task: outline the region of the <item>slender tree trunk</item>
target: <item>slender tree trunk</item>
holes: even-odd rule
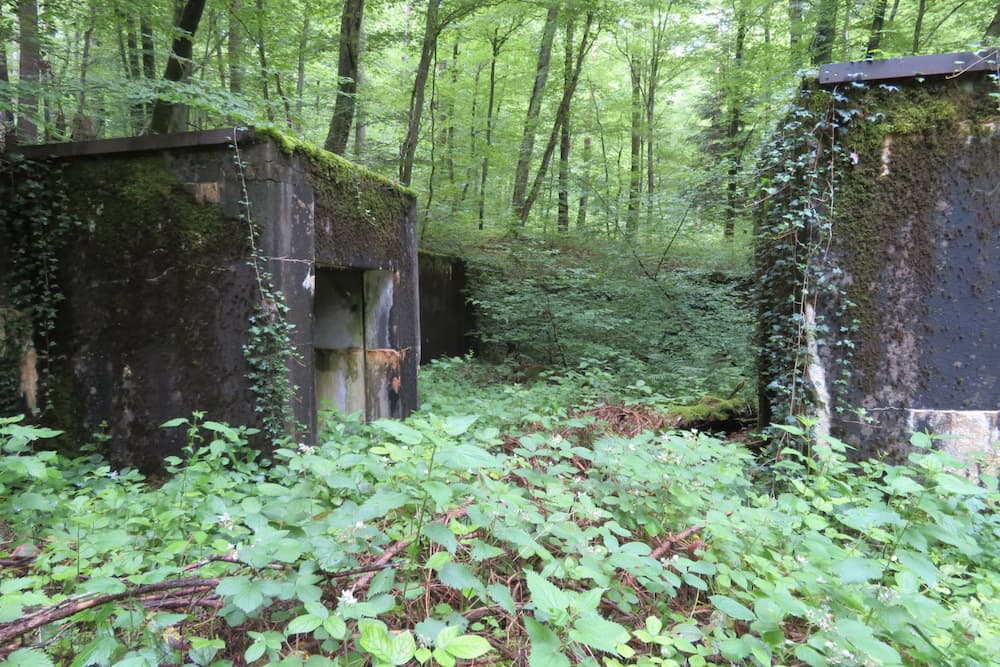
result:
[[[269,76],[267,59],[264,40],[264,23],[265,11],[264,0],[256,0],[257,36],[257,49],[260,78],[261,90],[265,108],[265,114],[269,122],[273,123],[275,118],[274,111],[271,104],[268,76]]]
[[[445,131],[445,144],[446,148],[445,163],[449,183],[453,186],[455,182],[455,137],[456,133],[455,118],[455,94],[457,90],[458,75],[459,41],[456,37],[453,47],[451,62],[447,65],[450,69],[451,95],[448,99],[443,119],[447,123]]]
[[[407,130],[401,152],[400,165],[400,182],[407,187],[411,183],[416,150],[419,138],[419,133],[425,97],[425,90],[430,71],[430,67],[439,35],[438,16],[440,5],[439,0],[428,0],[425,21],[425,27],[420,59],[412,88],[409,109]]]
[[[647,83],[645,131],[646,137],[646,172],[647,226],[651,229],[654,223],[655,180],[656,163],[654,159],[655,139],[655,122],[656,100],[660,76],[660,72],[665,44],[665,37],[669,14],[673,4],[672,0],[665,11],[659,12],[653,28],[653,38],[649,64],[649,79]]]
[[[306,75],[305,71],[308,52],[308,43],[310,32],[310,9],[308,6],[304,8],[302,26],[298,48],[295,112],[296,120],[296,129],[301,130],[301,122],[303,111],[303,101]]]
[[[590,187],[590,166],[592,151],[592,137],[586,136],[584,140],[582,159],[582,166],[584,175],[578,207],[576,225],[577,230],[584,230],[586,227],[588,207],[588,198]]]
[[[493,118],[495,102],[496,80],[496,72],[498,57],[506,38],[501,39],[498,29],[495,29],[491,41],[491,51],[486,118],[486,135],[485,140],[486,148],[483,154],[478,195],[478,229],[482,230],[484,226],[486,189],[489,167],[489,161],[493,143]]]
[[[631,89],[630,166],[628,198],[626,224],[626,232],[628,236],[633,237],[637,234],[639,226],[639,209],[641,192],[642,170],[642,122],[643,114],[641,96],[641,65],[636,54],[629,58]]]
[[[820,0],[818,8],[818,16],[815,33],[810,48],[812,64],[817,65],[832,61],[833,57],[833,48],[836,36],[837,14],[840,0]]]
[[[10,78],[7,53],[6,48],[10,35],[3,17],[3,3],[0,1],[0,84],[4,84],[6,88],[9,84]],[[11,105],[5,104],[0,109],[0,151],[5,147],[7,136],[11,133],[13,120],[13,114],[9,107]]]
[[[734,56],[734,68],[728,87],[729,120],[727,130],[727,141],[730,153],[730,163],[728,171],[726,216],[724,226],[724,239],[733,240],[736,220],[739,207],[739,173],[741,165],[743,148],[740,141],[740,134],[742,130],[742,117],[743,97],[740,93],[741,87],[738,83],[742,76],[745,43],[748,27],[748,17],[745,7],[741,6],[737,13],[737,29]]]
[[[984,41],[988,40],[991,38],[1000,38],[1000,4],[998,2],[996,12],[989,26],[988,26],[984,35]]]
[[[119,17],[126,26],[127,63],[126,64],[127,74],[130,79],[138,79],[141,75],[139,40],[136,30],[136,23],[134,17],[119,15]]]
[[[577,87],[585,58],[593,44],[597,34],[591,33],[594,20],[594,12],[590,10],[587,14],[585,24],[577,51],[573,69],[573,74],[570,85],[564,92],[557,111],[554,123],[532,186],[519,213],[520,225],[524,225],[537,198],[547,173],[548,166],[554,153],[562,123],[568,118],[573,96]]]
[[[559,11],[559,1],[550,2],[543,29],[535,77],[519,152],[512,197],[512,207],[519,220],[523,221],[527,218],[523,213],[530,166],[543,95],[546,84]]]
[[[355,112],[360,57],[361,35],[364,7],[364,0],[346,0],[342,11],[339,41],[338,68],[338,76],[339,80],[335,106],[325,143],[326,149],[343,156],[346,149]]]
[[[423,220],[423,228],[421,232],[421,238],[430,218],[431,206],[435,195],[436,161],[436,146],[437,142],[433,140],[436,134],[436,123],[438,102],[437,95],[437,55],[435,51],[430,73],[430,85],[431,91],[429,104],[430,110],[430,134],[432,138],[430,146],[428,184],[426,191],[426,198]]]
[[[193,39],[205,6],[205,0],[188,0],[184,7],[179,20],[169,59],[164,74],[164,79],[168,81],[181,82],[187,80],[192,69]],[[157,98],[154,105],[150,130],[153,134],[180,131],[186,128],[187,121],[187,106]]]
[[[922,26],[926,10],[926,0],[919,0],[916,20],[914,30],[912,44],[912,53],[917,54],[920,50]]]
[[[229,9],[227,43],[227,51],[229,75],[229,92],[235,95],[241,95],[243,91],[243,27],[239,16],[242,6],[241,0],[230,0]]]
[[[19,78],[20,90],[18,102],[17,129],[16,133],[18,143],[35,142],[38,137],[38,127],[37,122],[39,111],[40,68],[41,60],[38,26],[38,8],[36,0],[18,0],[19,42],[20,53],[19,64]]]
[[[797,66],[801,65],[801,45],[803,40],[804,24],[804,10],[805,0],[789,0],[788,4],[789,26],[789,42],[793,63]]]
[[[866,49],[866,57],[872,57],[880,48],[881,40],[885,23],[885,16],[887,8],[887,0],[878,0],[874,12],[869,39]]]
[[[366,108],[361,102],[358,96],[363,88],[365,76],[361,64],[364,60],[365,42],[365,32],[363,24],[360,33],[360,39],[358,55],[358,67],[355,79],[357,91],[354,109],[354,138],[353,155],[356,160],[360,160],[364,152],[366,144]]]
[[[87,91],[87,79],[90,62],[90,56],[95,17],[95,5],[91,3],[87,27],[83,36],[83,45],[80,63],[79,88],[77,96],[77,107],[72,122],[71,139],[76,140],[88,140],[97,138],[99,134],[99,124],[88,112],[86,95]]]
[[[560,148],[558,178],[558,203],[557,226],[560,231],[568,231],[569,227],[569,160],[571,144],[570,114],[568,110],[560,131]],[[572,84],[572,69],[574,52],[573,43],[573,32],[574,22],[571,16],[567,21],[565,29],[564,60],[564,84],[563,91],[564,95]]]

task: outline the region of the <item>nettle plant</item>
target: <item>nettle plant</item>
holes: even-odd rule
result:
[[[995,476],[982,488],[950,472],[957,464],[918,434],[911,467],[846,461],[843,442],[809,439],[810,423],[784,427],[790,438],[808,440],[811,457],[790,446],[771,474],[764,475],[744,447],[695,433],[643,431],[630,437],[593,418],[530,404],[502,418],[464,415],[462,403],[439,400],[404,422],[382,421],[367,425],[331,417],[321,445],[279,447],[267,465],[246,444],[247,431],[195,418],[170,423],[188,431],[187,459],[170,459],[171,477],[151,485],[133,470],[113,471],[95,454],[69,460],[43,449],[55,434],[8,420],[0,423],[0,516],[4,516],[0,579],[0,666],[17,665],[432,665],[451,667],[462,661],[517,664],[670,667],[686,665],[991,665],[1000,636],[1000,526]],[[453,363],[429,371],[462,383]]]

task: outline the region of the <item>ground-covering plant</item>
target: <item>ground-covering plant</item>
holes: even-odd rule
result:
[[[750,341],[753,335],[748,293],[749,280],[744,269],[694,269],[680,262],[674,248],[638,248],[629,242],[594,245],[592,238],[576,243],[571,239],[535,241],[521,238],[515,243],[497,242],[466,251],[471,265],[469,295],[478,316],[476,338],[484,356],[518,365],[523,369],[554,369],[560,374],[583,365],[608,371],[620,387],[640,381],[675,403],[692,403],[708,393],[727,397],[741,386],[747,389],[742,395],[752,396]]]
[[[697,433],[641,429],[599,419],[602,409],[569,399],[568,385],[477,385],[470,363],[454,361],[425,370],[426,407],[404,422],[382,421],[368,425],[332,416],[321,444],[282,443],[266,461],[245,446],[248,432],[196,416],[169,424],[188,431],[187,459],[169,459],[170,475],[154,484],[131,470],[112,470],[95,454],[69,460],[45,449],[56,433],[7,419],[0,422],[0,540],[0,665],[442,665],[465,663],[666,667],[680,665],[990,665],[1000,638],[1000,527],[995,476],[976,485],[952,471],[958,465],[920,434],[911,467],[847,462],[842,442],[810,438],[808,423],[787,430],[803,442],[764,470],[742,445]],[[467,398],[432,393],[452,378]]]

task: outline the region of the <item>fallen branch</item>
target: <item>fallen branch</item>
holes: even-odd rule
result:
[[[82,611],[114,601],[140,596],[155,592],[184,588],[192,592],[199,592],[216,588],[219,579],[210,579],[192,578],[132,586],[121,592],[94,595],[90,597],[75,596],[41,609],[18,620],[0,625],[0,645],[4,645],[13,639],[45,625],[74,615]]]

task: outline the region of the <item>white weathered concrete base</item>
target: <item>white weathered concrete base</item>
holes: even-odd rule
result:
[[[962,472],[968,477],[978,480],[980,474],[996,475],[1000,469],[1000,411],[963,411],[920,409],[908,409],[907,416],[908,426],[912,432],[926,431],[935,435],[950,436],[940,439],[938,448],[954,456],[965,464],[965,468]]]

